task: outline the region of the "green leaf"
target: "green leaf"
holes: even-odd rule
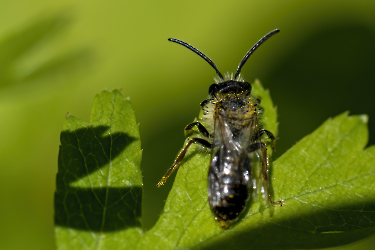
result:
[[[270,170],[271,192],[274,201],[283,200],[283,206],[274,206],[261,201],[252,200],[238,221],[228,229],[222,229],[214,219],[207,201],[207,175],[210,158],[209,152],[203,152],[194,144],[188,152],[179,170],[166,202],[163,212],[155,226],[144,234],[141,229],[141,172],[139,168],[141,153],[138,129],[130,103],[117,90],[111,93],[104,91],[95,98],[90,125],[68,114],[62,133],[55,200],[55,216],[57,244],[60,249],[274,249],[319,248],[343,245],[370,236],[375,230],[375,146],[363,150],[367,142],[367,115],[349,116],[345,113],[327,121],[315,131],[300,141],[274,163]],[[277,131],[276,110],[273,105],[269,94],[258,81],[252,84],[254,96],[261,99],[264,108],[263,127],[273,132]]]
[[[263,128],[268,130],[272,132],[276,137],[277,135],[278,124],[277,121],[277,109],[278,108],[274,107],[269,91],[269,90],[264,89],[259,80],[256,80],[255,82],[251,84],[252,88],[252,90],[251,94],[257,98],[261,100],[261,106],[264,110],[262,117],[262,124]]]
[[[342,245],[367,237],[375,231],[375,146],[363,150],[367,142],[367,116],[350,116],[343,114],[333,119],[330,119],[314,132],[303,139],[275,162],[271,170],[273,196],[275,201],[282,200],[283,206],[265,206],[260,202],[252,202],[249,208],[236,224],[228,229],[221,229],[215,221],[207,201],[207,175],[210,156],[208,152],[200,152],[194,145],[189,151],[178,173],[165,205],[163,212],[155,226],[143,236],[138,245],[138,249],[273,249],[318,248]],[[264,127],[274,132],[277,128],[276,113],[268,93],[257,82],[252,85],[254,96],[261,95],[264,108]]]
[[[118,89],[112,92],[104,91],[95,97],[92,107],[91,122],[87,123],[69,114],[66,116],[66,120],[61,133],[61,143],[58,161],[58,171],[56,179],[55,208],[55,231],[58,249],[114,249],[131,245],[139,239],[142,232],[141,223],[142,176],[140,166],[142,152],[140,142],[138,125],[130,102],[122,96]]]
[[[266,211],[260,212],[252,208],[244,220],[231,230],[219,232],[216,237],[196,246],[200,249],[216,247],[220,246],[221,249],[235,248],[242,249],[319,248],[342,245],[367,237],[375,232],[375,146],[363,150],[367,142],[367,116],[363,115],[350,117],[345,113],[327,121],[314,132],[303,139],[274,163],[272,181],[275,200],[283,200],[284,207],[272,207]]]

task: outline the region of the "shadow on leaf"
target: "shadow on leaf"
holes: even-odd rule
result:
[[[62,131],[61,136],[61,143],[58,162],[58,171],[56,179],[55,208],[55,225],[65,227],[89,231],[104,232],[120,230],[130,227],[136,227],[141,226],[141,209],[142,191],[141,187],[132,186],[128,187],[120,187],[92,186],[91,174],[97,171],[103,174],[104,178],[108,178],[108,174],[104,168],[108,165],[125,150],[125,148],[138,139],[130,136],[124,133],[115,133],[107,134],[108,126],[89,126],[71,131]],[[71,185],[76,182],[80,182],[79,187]],[[81,181],[84,177],[88,177],[89,181]]]
[[[363,203],[344,204],[340,206],[332,208],[323,207],[312,204],[304,204],[297,210],[310,209],[314,206],[314,213],[300,216],[288,217],[280,221],[276,216],[269,221],[264,221],[260,224],[255,219],[254,224],[258,223],[258,226],[246,228],[215,240],[198,245],[197,249],[233,249],[233,242],[235,242],[236,248],[241,249],[311,249],[331,247],[348,244],[371,236],[375,231],[375,216],[373,212],[375,208],[375,199],[371,198],[363,199]],[[288,209],[288,207],[282,207],[281,209]],[[249,239],[257,239],[254,241],[249,241]]]

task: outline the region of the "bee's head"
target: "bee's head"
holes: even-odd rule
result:
[[[252,87],[251,86],[248,82],[236,80],[226,80],[224,81],[212,84],[209,88],[209,95],[214,98],[216,94],[219,93],[225,94],[228,93],[245,93],[245,95],[250,95]]]
[[[201,57],[207,62],[215,69],[217,76],[216,80],[215,78],[216,83],[211,85],[209,89],[209,93],[213,98],[216,93],[239,93],[244,92],[242,93],[250,94],[251,90],[251,85],[247,82],[244,81],[240,73],[243,66],[246,62],[252,53],[265,41],[270,37],[280,31],[276,29],[267,34],[263,37],[249,50],[241,61],[238,67],[237,71],[234,75],[227,75],[224,77],[220,72],[215,64],[205,55],[197,49],[190,45],[180,40],[171,38],[168,39],[169,41],[177,43],[189,49],[197,54]]]

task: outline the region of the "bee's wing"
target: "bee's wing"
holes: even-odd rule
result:
[[[267,148],[265,143],[262,139],[260,132],[258,117],[256,114],[254,117],[254,125],[251,130],[251,139],[250,146],[249,155],[251,162],[253,173],[252,178],[253,176],[253,187],[256,187],[256,192],[253,194],[256,196],[261,195],[263,199],[267,202],[269,198],[269,182],[268,175],[269,157],[267,152]]]
[[[224,186],[233,187],[246,186],[247,191],[251,186],[251,181],[250,176],[251,172],[251,168],[248,150],[251,140],[251,131],[253,130],[252,125],[242,127],[240,133],[234,137],[228,122],[227,117],[218,115],[214,117],[214,139],[212,150],[208,178],[208,183],[209,201],[211,208],[219,204]]]

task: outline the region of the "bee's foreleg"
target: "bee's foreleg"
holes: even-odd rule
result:
[[[211,99],[206,99],[200,103],[200,105],[202,109],[211,101],[213,100]]]
[[[204,139],[198,138],[191,138],[186,145],[180,152],[175,160],[173,165],[162,178],[158,184],[155,186],[159,187],[162,185],[164,185],[166,181],[173,172],[173,171],[177,169],[184,158],[188,150],[193,143],[199,144],[200,145],[204,147],[211,148],[212,146],[212,144]]]
[[[193,129],[194,126],[198,126],[197,127],[200,133],[204,135],[205,137],[210,138],[211,136],[211,135],[208,131],[200,122],[196,121],[196,122],[191,123],[186,126],[185,129],[185,133],[190,130]]]

